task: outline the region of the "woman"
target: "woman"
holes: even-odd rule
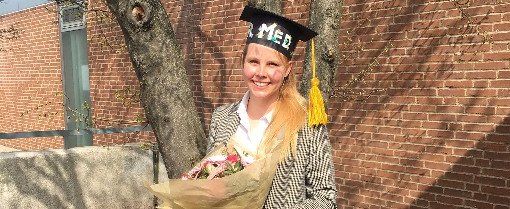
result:
[[[278,164],[269,194],[265,202],[264,208],[336,208],[336,190],[333,177],[333,167],[331,157],[331,148],[325,125],[310,127],[306,124],[307,113],[306,100],[298,93],[290,60],[298,40],[307,41],[317,34],[298,23],[275,14],[247,6],[243,11],[241,19],[251,23],[246,45],[243,54],[243,74],[248,91],[240,102],[220,107],[215,110],[212,116],[209,137],[211,147],[229,140],[234,137],[252,152],[260,154],[269,151],[276,143],[282,143],[283,147],[281,160]]]

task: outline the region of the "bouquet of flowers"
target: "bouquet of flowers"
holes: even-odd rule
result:
[[[212,179],[225,177],[240,171],[250,164],[254,162],[254,158],[246,153],[240,153],[232,145],[228,146],[226,144],[221,148],[220,153],[206,158],[203,161],[188,172],[183,174],[181,180],[207,179]]]
[[[279,152],[274,151],[257,158],[248,155],[238,146],[236,146],[235,140],[230,140],[227,146],[223,145],[214,148],[204,159],[188,172],[183,174],[181,179],[173,179],[168,182],[153,185],[149,188],[153,194],[157,196],[164,203],[158,208],[181,209],[245,209],[262,208],[268,194],[277,167]]]

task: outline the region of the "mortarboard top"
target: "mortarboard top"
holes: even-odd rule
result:
[[[247,5],[244,9],[240,17],[240,19],[251,23],[248,33],[247,44],[252,43],[260,44],[274,49],[285,55],[287,58],[291,59],[293,51],[296,47],[298,41],[300,40],[306,42],[318,34],[316,32],[294,21],[274,13],[263,10]]]

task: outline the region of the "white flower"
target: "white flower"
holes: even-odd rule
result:
[[[251,156],[241,156],[241,164],[244,166],[246,166],[253,163],[256,160]]]
[[[206,161],[215,162],[221,162],[226,161],[227,157],[228,156],[220,155],[213,155],[215,156],[208,157]]]

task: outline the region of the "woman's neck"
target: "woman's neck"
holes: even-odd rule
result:
[[[255,98],[251,98],[250,96],[247,107],[247,111],[248,115],[251,120],[257,120],[261,118],[266,114],[271,111],[276,103],[276,98],[271,101]]]

